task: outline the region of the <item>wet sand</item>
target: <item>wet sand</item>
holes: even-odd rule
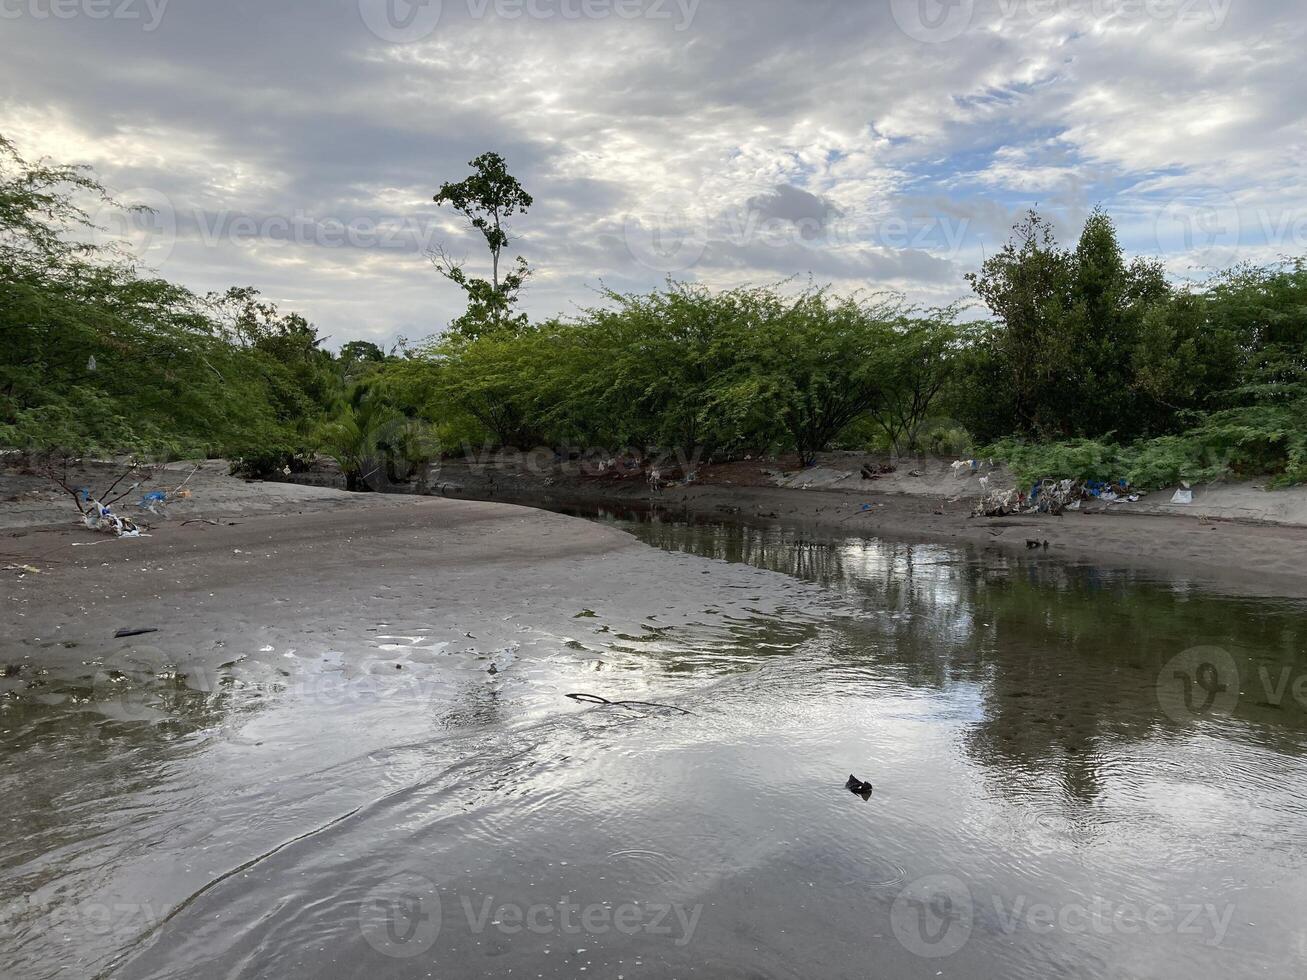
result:
[[[501,651],[520,644],[522,631],[512,612],[530,611],[533,632],[569,637],[581,631],[589,612],[604,606],[623,609],[629,630],[667,610],[709,604],[743,615],[743,609],[708,600],[707,583],[683,581],[673,560],[649,551],[627,533],[583,520],[505,504],[392,495],[354,495],[319,490],[325,510],[302,501],[297,513],[214,518],[218,523],[183,524],[180,517],[157,525],[148,537],[121,539],[75,527],[26,529],[0,537],[0,550],[40,571],[6,573],[6,614],[11,626],[0,661],[39,663],[44,670],[86,673],[84,661],[133,649],[153,665],[209,676],[238,654],[243,664],[300,665],[314,647],[353,642],[416,617],[438,622],[427,639],[455,645],[486,670]],[[139,628],[158,632],[114,640],[116,630]],[[13,689],[26,675],[22,671],[0,685]],[[295,647],[304,652],[288,658],[282,651]]]

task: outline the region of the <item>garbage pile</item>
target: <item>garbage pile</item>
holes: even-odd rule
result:
[[[87,487],[75,487],[69,484],[69,467],[74,461],[70,456],[47,460],[44,468],[47,477],[72,498],[81,516],[82,522],[88,529],[112,534],[117,537],[139,537],[143,532],[134,520],[114,510],[114,505],[136,491],[152,470],[132,461],[102,493]],[[177,486],[171,489],[146,492],[137,505],[142,511],[166,518],[166,507],[177,500],[189,497],[192,493],[185,486],[200,469],[198,462],[188,476]],[[141,477],[119,492],[120,485],[132,475]]]
[[[1044,479],[1032,485],[1029,494],[1018,489],[988,491],[981,499],[973,511],[973,517],[997,517],[1021,514],[1049,514],[1058,516],[1067,511],[1078,511],[1083,501],[1096,499],[1108,504],[1123,501],[1136,502],[1141,497],[1131,489],[1127,480],[1119,480],[1113,483],[1094,480],[1083,481],[1067,479],[1060,480]]]
[[[89,506],[83,513],[83,521],[90,530],[111,533],[118,537],[139,537],[141,533],[140,528],[128,517],[114,513],[111,506],[102,504],[85,492],[84,499]]]

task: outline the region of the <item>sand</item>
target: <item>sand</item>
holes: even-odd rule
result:
[[[778,463],[756,461],[700,468],[698,483],[652,492],[642,478],[599,478],[576,472],[576,465],[552,473],[503,461],[491,468],[444,462],[436,480],[448,494],[464,497],[488,497],[541,507],[649,507],[696,519],[788,524],[831,535],[874,536],[912,542],[942,542],[1021,552],[1033,541],[1051,559],[1140,568],[1246,594],[1294,597],[1307,596],[1307,488],[1269,492],[1249,483],[1197,488],[1193,506],[1170,505],[1170,492],[1149,495],[1137,503],[1088,504],[1063,516],[1027,515],[993,519],[972,517],[972,509],[982,493],[979,476],[956,477],[948,463],[934,459],[899,465],[897,472],[865,481],[858,472],[865,455],[824,454],[817,467],[787,475]],[[995,488],[1012,482],[1001,467],[985,470]]]
[[[554,509],[601,506],[650,508],[697,519],[789,524],[829,535],[879,536],[898,540],[948,542],[1004,550],[1026,550],[1033,540],[1050,559],[1141,567],[1247,593],[1296,597],[1307,594],[1307,488],[1269,493],[1247,483],[1198,489],[1193,507],[1171,506],[1169,494],[1153,494],[1136,504],[1090,505],[1061,517],[972,518],[972,508],[981,491],[977,476],[956,477],[944,461],[920,461],[873,480],[863,480],[857,471],[863,456],[826,454],[818,467],[786,475],[778,464],[759,461],[702,468],[698,484],[652,492],[642,478],[595,478],[577,464],[550,467],[496,459],[490,467],[445,461],[431,481],[447,499],[481,500]],[[171,507],[166,521],[126,510],[158,525],[153,532],[172,547],[202,547],[202,532],[222,527],[234,550],[267,532],[264,524],[245,526],[257,517],[269,517],[280,535],[353,535],[355,530],[382,526],[416,502],[401,494],[351,494],[329,487],[284,483],[247,482],[228,475],[223,461],[208,461],[187,484],[193,495]],[[44,574],[95,544],[97,556],[130,552],[79,526],[70,499],[37,475],[0,475],[0,569],[9,581],[35,567]],[[423,514],[433,531],[444,521],[465,522],[512,514],[517,536],[480,544],[487,550],[460,553],[458,562],[475,563],[504,557],[507,548],[539,558],[566,557],[578,541],[614,543],[613,532],[579,524],[562,536],[544,515],[515,511],[460,509],[429,498]],[[191,471],[189,464],[173,464],[138,492],[175,485]],[[331,483],[339,478],[327,469],[304,478]],[[77,475],[97,486],[109,469]],[[315,559],[308,554],[286,558],[287,566]],[[1000,468],[990,475],[995,486],[1008,479]],[[157,554],[150,544],[140,554]],[[400,547],[419,547],[417,539]]]
[[[160,673],[181,673],[187,686],[207,690],[233,676],[261,683],[277,670],[293,684],[339,668],[340,654],[361,670],[407,670],[406,680],[455,668],[453,675],[483,676],[492,667],[571,643],[587,649],[596,614],[613,633],[634,633],[707,619],[723,629],[758,605],[747,595],[756,570],[700,560],[649,549],[622,531],[585,520],[503,504],[396,495],[360,495],[328,490],[292,494],[293,509],[267,514],[270,499],[284,500],[285,487],[252,485],[223,505],[203,504],[209,524],[178,514],[139,538],[117,538],[70,524],[10,530],[0,535],[0,576],[7,633],[0,641],[0,665],[18,669],[0,680],[0,696],[17,691],[27,698],[81,683],[92,701],[118,696],[116,684],[154,687]],[[771,591],[777,602],[806,594],[806,584],[797,581]],[[377,638],[394,634],[394,651],[377,655]],[[135,637],[114,638],[120,629],[155,629]],[[105,680],[105,669],[127,675]],[[724,583],[734,583],[735,592],[720,593]]]

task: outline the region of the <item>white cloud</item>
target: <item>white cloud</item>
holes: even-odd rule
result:
[[[170,5],[154,32],[127,21],[7,19],[0,42],[0,131],[15,137],[26,152],[94,164],[112,188],[161,194],[175,212],[177,239],[160,271],[201,290],[248,282],[311,317],[338,342],[357,336],[420,335],[438,330],[459,312],[459,292],[432,272],[420,244],[438,238],[476,262],[478,241],[430,201],[441,180],[460,178],[477,152],[498,149],[538,203],[515,223],[519,249],[539,270],[525,297],[530,312],[543,317],[593,302],[596,283],[648,289],[665,271],[637,261],[623,231],[695,215],[702,246],[695,262],[677,273],[717,285],[809,274],[848,289],[888,285],[934,301],[965,292],[960,274],[980,260],[1018,211],[1038,201],[1069,234],[1096,202],[1118,215],[1128,249],[1168,253],[1180,269],[1192,263],[1193,245],[1158,233],[1158,221],[1234,203],[1247,256],[1307,248],[1295,220],[1304,198],[1303,16],[1290,5],[1199,3],[1197,19],[1138,15],[1108,0],[978,0],[962,34],[941,43],[922,43],[901,30],[887,4],[703,0],[687,29],[654,19],[541,20],[469,16],[467,0],[446,0],[440,24],[419,43],[391,44],[372,35],[349,0],[334,7],[298,2],[239,9],[219,4]],[[830,231],[798,241],[763,228],[741,235],[728,219],[780,188],[827,203],[839,217]],[[276,219],[303,221],[316,230],[281,242]],[[323,239],[322,227],[374,228],[341,244]],[[254,222],[254,236],[215,232],[242,217]],[[395,244],[380,246],[378,229],[401,229]]]

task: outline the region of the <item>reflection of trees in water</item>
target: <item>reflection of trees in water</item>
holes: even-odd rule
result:
[[[635,532],[658,547],[766,568],[862,596],[866,615],[838,625],[841,638],[831,656],[874,661],[914,686],[945,687],[962,681],[983,691],[983,716],[970,731],[966,748],[976,760],[1010,778],[1024,772],[1044,786],[1054,774],[1068,799],[1089,802],[1101,793],[1103,777],[1096,767],[1095,744],[1102,740],[1142,741],[1160,734],[1178,736],[1201,725],[1219,737],[1298,757],[1307,749],[1307,708],[1293,699],[1291,682],[1279,706],[1266,705],[1266,681],[1307,673],[1307,613],[1302,604],[1212,595],[1183,582],[1163,582],[1135,573],[986,550],[855,539],[830,540],[791,528],[643,523]],[[1161,712],[1157,683],[1165,665],[1178,654],[1197,645],[1228,649],[1238,665],[1242,696],[1232,718],[1209,718],[1187,726]]]

